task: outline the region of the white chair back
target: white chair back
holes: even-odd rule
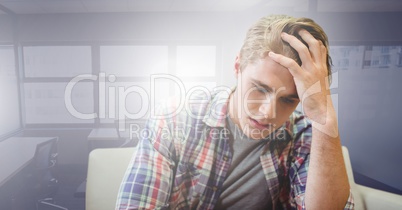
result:
[[[89,156],[89,160],[86,190],[86,210],[108,210],[115,209],[115,207],[118,191],[124,175],[135,149],[136,148],[131,147],[129,148],[118,148],[96,149],[92,151]]]

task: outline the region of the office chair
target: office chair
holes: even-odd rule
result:
[[[137,136],[130,136],[130,125],[133,124],[138,125],[138,127],[135,127],[135,130],[141,131],[145,125],[143,124],[146,122],[137,121],[139,120],[136,121],[125,119],[124,129],[121,131],[119,128],[119,120],[114,120],[114,129],[117,135],[117,139],[115,142],[111,141],[111,144],[107,146],[106,148],[127,148],[135,147],[137,144],[139,140],[135,137]],[[86,196],[86,192],[87,180],[85,179],[77,188],[74,194],[74,197],[81,198],[85,198]],[[91,151],[96,148],[94,145],[89,145],[90,151]],[[114,143],[118,143],[119,144],[114,144]],[[101,147],[101,148],[105,148],[105,147]]]
[[[55,204],[54,197],[57,191],[59,186],[57,178],[55,176],[55,168],[57,164],[57,137],[56,139],[38,145],[36,151],[32,167],[32,174],[30,174],[27,180],[28,182],[29,189],[35,199],[36,203],[36,209],[39,210],[45,206],[50,207],[53,209],[69,210],[66,208]]]
[[[106,147],[107,148],[114,148],[118,147],[119,148],[134,147],[138,144],[138,139],[136,138],[131,138],[130,135],[130,125],[133,124],[141,124],[142,127],[144,123],[145,122],[140,123],[139,121],[135,121],[126,119],[124,126],[124,130],[122,132],[119,128],[119,120],[114,120],[114,129],[117,135],[117,139],[115,142],[111,141],[111,144]],[[74,197],[81,198],[85,198],[87,182],[86,178],[77,188],[74,194]],[[90,151],[91,151],[96,148],[93,144],[89,145]],[[136,129],[140,130],[143,128],[139,126],[138,129],[136,126]],[[105,148],[104,146],[100,148]]]
[[[88,173],[86,187],[86,210],[106,210],[115,209],[115,206],[120,185],[123,179],[124,174],[135,151],[135,147],[128,147],[124,148],[118,148],[96,149],[91,152],[89,158]]]

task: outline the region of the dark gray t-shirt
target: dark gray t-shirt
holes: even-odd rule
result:
[[[271,209],[272,204],[267,184],[260,161],[260,157],[262,150],[267,142],[267,140],[253,140],[244,135],[240,129],[239,129],[228,116],[228,125],[232,138],[230,139],[233,151],[233,155],[230,169],[229,169],[227,177],[223,184],[222,192],[215,208],[215,210],[234,210],[245,209],[250,210]]]

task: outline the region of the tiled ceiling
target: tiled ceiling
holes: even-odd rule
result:
[[[367,12],[402,11],[402,0],[0,0],[0,14],[5,13],[3,8],[17,14],[33,14],[56,13],[83,13],[106,12],[139,12],[162,11],[239,11],[249,9],[265,7],[271,10],[277,8],[288,9],[291,11],[307,11],[311,8],[316,8],[318,12]],[[309,3],[316,5],[312,7],[309,7]]]

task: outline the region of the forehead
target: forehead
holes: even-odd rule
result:
[[[280,88],[286,88],[286,92],[290,94],[295,94],[296,90],[295,84],[292,76],[288,69],[277,63],[267,56],[257,60],[252,64],[250,64],[244,69],[245,79],[249,80],[249,82],[254,81],[259,81],[263,84],[277,90]]]

